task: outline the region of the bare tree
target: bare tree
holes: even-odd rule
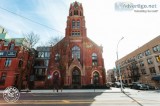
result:
[[[63,37],[62,36],[58,36],[54,37],[52,36],[48,42],[48,44],[53,46],[59,42]]]
[[[36,45],[34,44],[37,44],[40,39],[40,36],[34,33],[35,32],[31,32],[27,34],[23,34],[25,38],[29,43],[30,44],[30,48],[32,48]]]

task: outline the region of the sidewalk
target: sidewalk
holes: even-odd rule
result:
[[[121,93],[121,90],[118,88],[113,88],[109,89],[62,89],[62,92],[60,88],[58,91],[58,92],[56,90],[52,91],[54,90],[28,90],[30,91],[25,90],[21,90],[21,93],[28,93],[26,92],[31,93],[53,93],[54,92],[56,93],[62,93],[60,92],[65,93],[74,93],[81,92],[79,93],[88,92],[96,92],[111,93]],[[0,93],[3,93],[4,90],[0,90]]]

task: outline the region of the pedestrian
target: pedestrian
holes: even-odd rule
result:
[[[55,89],[56,89],[58,93],[59,81],[59,77],[58,73],[55,73],[53,79],[53,93]]]

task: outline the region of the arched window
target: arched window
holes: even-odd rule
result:
[[[92,55],[92,64],[93,66],[97,66],[98,64],[98,60],[97,55],[98,54],[94,53]]]
[[[70,16],[72,16],[72,12],[70,12]]]
[[[73,19],[72,24],[72,28],[75,28],[75,21]]]
[[[80,21],[77,21],[77,28],[80,28]]]
[[[99,73],[98,72],[94,72],[93,75],[93,80],[94,84],[97,84],[95,85],[99,84]]]
[[[72,58],[77,57],[75,58],[80,59],[80,48],[78,46],[74,46],[72,49]]]
[[[60,59],[60,54],[57,53],[55,56],[55,60],[57,63]]]
[[[75,10],[74,13],[74,15],[78,15],[78,10]]]

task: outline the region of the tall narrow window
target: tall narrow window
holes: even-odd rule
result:
[[[5,63],[5,67],[9,67],[11,64],[11,59],[9,58],[7,58]]]
[[[153,64],[152,59],[150,58],[148,59],[147,60],[148,64]]]
[[[80,12],[80,16],[82,16],[81,10]]]
[[[75,21],[73,19],[72,24],[72,28],[75,28]]]
[[[55,60],[57,63],[60,59],[60,54],[57,53],[55,56]]]
[[[74,46],[72,49],[72,58],[77,57],[75,58],[80,59],[80,48],[78,46]]]
[[[80,21],[77,21],[77,28],[80,28]]]
[[[70,16],[72,16],[72,12],[70,12]]]
[[[50,57],[50,52],[45,52],[45,56],[43,57]]]
[[[48,66],[49,62],[49,60],[44,60],[44,66]]]
[[[18,68],[19,66],[19,68],[23,66],[23,60],[21,60],[23,59],[19,60]]]
[[[75,10],[74,13],[74,15],[78,15],[78,10]]]
[[[93,66],[97,66],[98,64],[97,54],[95,53],[93,53],[92,56],[92,64]]]
[[[4,71],[1,76],[0,83],[0,85],[4,85],[5,84],[6,76],[7,75]]]

